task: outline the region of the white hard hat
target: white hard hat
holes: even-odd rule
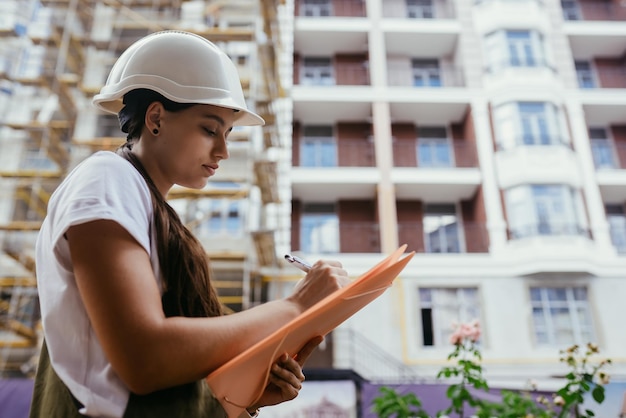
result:
[[[248,110],[236,67],[227,55],[214,44],[201,36],[181,31],[162,31],[147,36],[135,42],[118,58],[109,75],[105,85],[93,99],[93,103],[102,110],[117,114],[123,107],[123,96],[130,91],[136,89],[147,89],[155,91],[174,102],[185,103],[208,104],[237,110],[241,112],[234,124],[240,126],[263,125],[264,121],[260,116]]]

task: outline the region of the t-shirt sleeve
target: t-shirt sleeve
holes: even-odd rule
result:
[[[78,166],[68,177],[57,199],[53,203],[53,220],[52,242],[56,244],[70,227],[95,220],[112,220],[125,228],[150,255],[150,229],[153,210],[150,192],[142,176],[128,161],[112,153],[99,153],[90,157]]]

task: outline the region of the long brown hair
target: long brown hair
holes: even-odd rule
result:
[[[157,249],[164,288],[162,303],[166,316],[179,316],[198,317],[223,315],[223,311],[216,292],[211,283],[211,271],[208,257],[203,246],[191,232],[185,227],[177,213],[167,202],[156,186],[139,160],[131,151],[134,143],[140,136],[143,128],[146,111],[149,104],[155,101],[161,102],[166,110],[173,112],[184,110],[194,105],[176,103],[151,90],[139,89],[127,93],[124,98],[125,106],[119,114],[120,124],[124,132],[128,133],[127,142],[118,149],[117,153],[130,162],[144,178],[150,190],[154,212],[154,226],[156,231]]]

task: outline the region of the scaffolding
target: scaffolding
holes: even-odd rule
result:
[[[35,273],[34,245],[51,194],[69,171],[86,157],[99,150],[113,150],[123,143],[116,116],[101,113],[90,104],[92,96],[99,91],[117,57],[138,38],[157,31],[171,29],[193,32],[210,40],[226,51],[237,65],[249,106],[266,120],[266,126],[236,129],[231,135],[231,159],[205,189],[196,191],[175,186],[168,198],[183,220],[205,245],[216,277],[215,285],[222,301],[232,312],[263,302],[259,285],[259,267],[276,265],[275,233],[266,226],[267,207],[281,203],[277,190],[276,167],[271,150],[282,146],[274,104],[285,95],[280,79],[277,58],[280,47],[280,30],[277,15],[282,2],[277,0],[5,0],[0,4],[0,372],[28,374],[37,355],[41,337]]]

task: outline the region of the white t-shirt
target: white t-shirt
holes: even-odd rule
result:
[[[122,417],[129,398],[129,390],[113,370],[104,353],[86,313],[84,305],[77,288],[67,240],[63,237],[69,227],[99,219],[113,220],[126,229],[148,253],[159,287],[161,287],[159,266],[153,224],[153,209],[149,188],[141,175],[127,160],[112,152],[101,151],[87,158],[74,169],[54,192],[49,202],[47,216],[42,225],[36,245],[36,268],[44,334],[53,368],[71,392],[84,406],[79,412],[90,416],[103,417]]]

